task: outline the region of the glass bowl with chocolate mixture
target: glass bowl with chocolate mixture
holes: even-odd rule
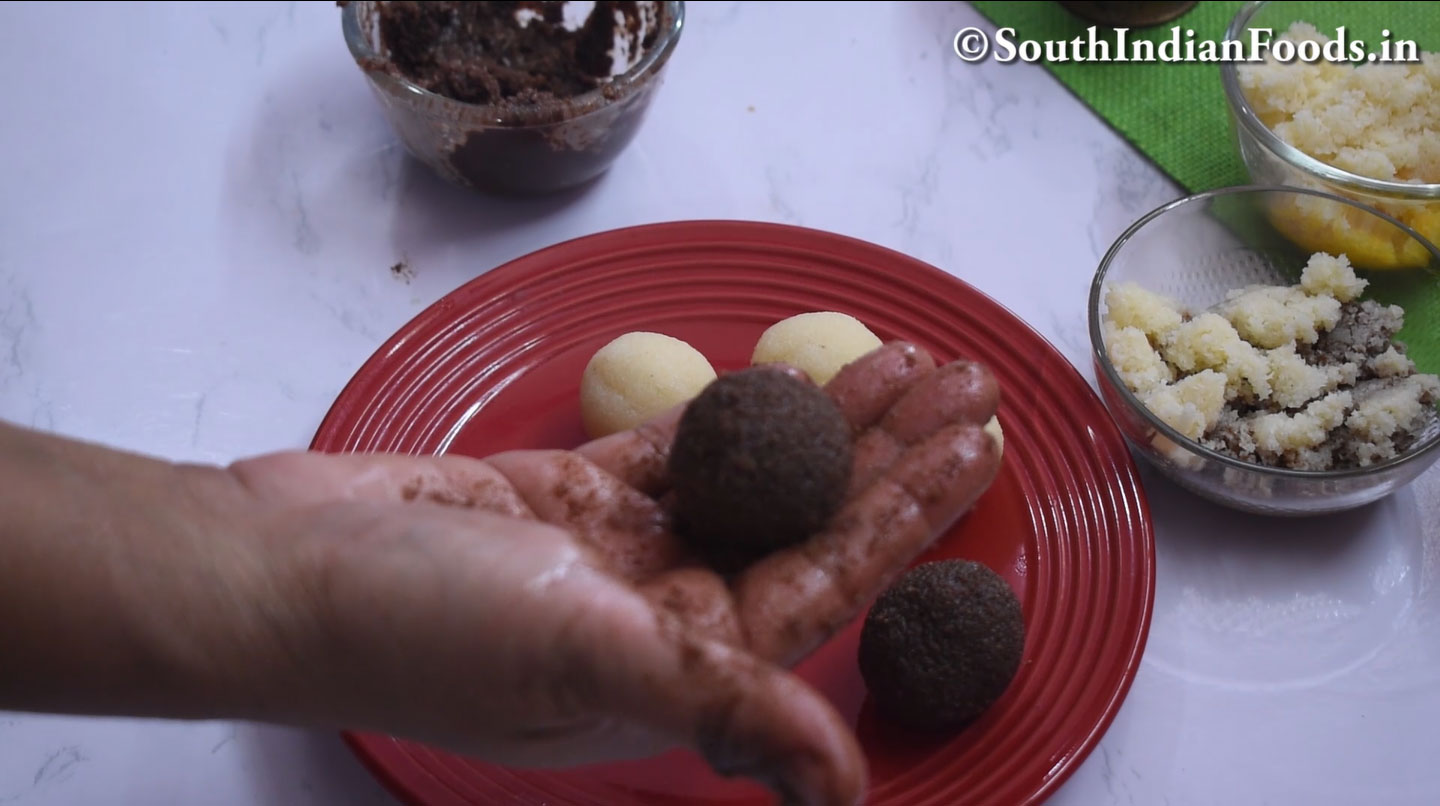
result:
[[[1119,237],[1102,260],[1089,291],[1088,314],[1097,389],[1133,451],[1171,481],[1213,502],[1251,513],[1292,517],[1337,512],[1369,504],[1407,485],[1440,459],[1440,308],[1426,303],[1440,278],[1440,249],[1400,221],[1348,198],[1294,187],[1246,186],[1205,192],[1171,202],[1142,217]],[[1424,265],[1412,268],[1368,270],[1346,254],[1317,253],[1275,226],[1270,212],[1302,198],[1308,204],[1354,216],[1399,245],[1424,253]]]
[[[663,79],[666,65],[679,39],[684,17],[684,2],[342,2],[342,29],[350,52],[366,76],[392,128],[409,153],[446,179],[461,186],[504,195],[541,195],[576,187],[603,175],[634,138]]]

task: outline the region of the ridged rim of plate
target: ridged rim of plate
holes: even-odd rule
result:
[[[1046,340],[1008,310],[959,279],[904,254],[845,236],[785,225],[740,221],[687,221],[631,227],[579,238],[516,259],[469,282],[417,315],[361,367],[324,418],[311,447],[323,451],[442,452],[457,428],[548,354],[624,332],[640,309],[648,322],[728,314],[766,324],[803,310],[837,310],[856,316],[883,338],[911,339],[944,361],[963,356],[987,363],[1001,385],[1006,471],[1016,473],[1033,530],[1026,547],[1026,659],[1005,697],[984,719],[994,740],[974,743],[960,756],[940,754],[871,790],[871,804],[1037,803],[1056,790],[1098,743],[1127,694],[1143,653],[1154,602],[1153,529],[1135,465],[1114,423],[1084,378]],[[616,804],[621,792],[586,792],[543,772],[488,767],[390,737],[347,733],[344,738],[366,766],[399,797],[429,806],[502,802]]]

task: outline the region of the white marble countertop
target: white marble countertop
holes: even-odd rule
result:
[[[0,63],[6,112],[0,142],[0,418],[175,459],[221,462],[260,451],[304,446],[346,380],[389,334],[438,297],[497,264],[560,240],[621,226],[685,218],[745,218],[795,223],[868,239],[938,265],[984,290],[1034,325],[1089,376],[1083,300],[1098,257],[1128,222],[1181,192],[1036,65],[962,64],[949,49],[959,27],[987,24],[963,2],[857,4],[822,20],[797,5],[694,2],[666,84],[636,142],[599,186],[572,203],[491,201],[444,186],[403,157],[343,44],[333,3],[10,5]],[[1206,505],[1160,480],[1146,479],[1158,533],[1158,591],[1149,647],[1128,699],[1098,748],[1051,802],[1061,804],[1423,803],[1440,796],[1440,771],[1428,749],[1440,717],[1440,604],[1436,598],[1440,474],[1432,471],[1413,487],[1362,511],[1313,523],[1256,521]],[[0,714],[0,804],[382,804],[391,802],[332,735],[247,725],[99,720]],[[413,277],[390,273],[404,259]]]

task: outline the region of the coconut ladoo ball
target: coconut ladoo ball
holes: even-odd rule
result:
[[[636,331],[624,334],[611,341],[594,354],[581,376],[580,401],[584,429],[591,438],[598,438],[633,428],[663,412],[692,398],[718,376],[703,354],[682,340],[658,333]]]
[[[780,321],[769,327],[758,340],[752,356],[752,364],[784,363],[802,370],[817,384],[823,386],[846,365],[881,346],[881,340],[862,323],[853,317],[839,312],[815,312],[796,315]]]
[[[718,378],[688,404],[679,422],[668,465],[673,494],[676,533],[717,569],[730,571],[770,551],[799,542],[825,527],[844,500],[851,474],[852,440],[850,425],[832,399],[816,386],[772,368],[753,367]]]
[[[1004,441],[1003,429],[998,420],[998,416],[992,416],[983,427],[983,430],[992,437],[995,442],[999,452],[1003,457]]]
[[[859,668],[878,713],[907,729],[933,733],[957,730],[981,715],[1003,694],[1019,668],[1025,643],[1021,605],[1008,584],[987,566],[967,560],[945,560],[921,564],[910,570],[876,600],[862,627],[859,649]]]

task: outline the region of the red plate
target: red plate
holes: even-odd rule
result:
[[[855,315],[883,339],[913,340],[943,361],[965,356],[985,362],[1000,380],[1005,448],[1002,473],[979,504],[922,559],[962,556],[985,562],[1011,582],[1021,599],[1028,631],[1024,663],[1008,691],[979,721],[949,740],[920,742],[889,729],[870,712],[855,660],[860,619],[810,657],[798,669],[851,719],[871,761],[872,804],[1034,803],[1053,793],[1098,742],[1130,687],[1149,629],[1154,581],[1152,526],[1136,469],[1112,421],[1083,378],[1040,335],[974,288],[929,265],[881,247],[835,235],[773,224],[703,221],[635,227],[572,240],[519,259],[473,280],[420,314],[364,365],[329,412],[311,447],[325,451],[453,452],[475,456],[521,447],[572,447],[583,440],[578,407],[578,380],[590,356],[611,338],[630,330],[661,331],[694,344],[721,371],[743,367],[764,327],[805,310],[835,310]],[[442,806],[465,804],[743,804],[771,802],[757,786],[716,776],[688,751],[640,762],[541,772],[503,769],[378,735],[346,734],[352,749],[393,792],[409,803]]]

